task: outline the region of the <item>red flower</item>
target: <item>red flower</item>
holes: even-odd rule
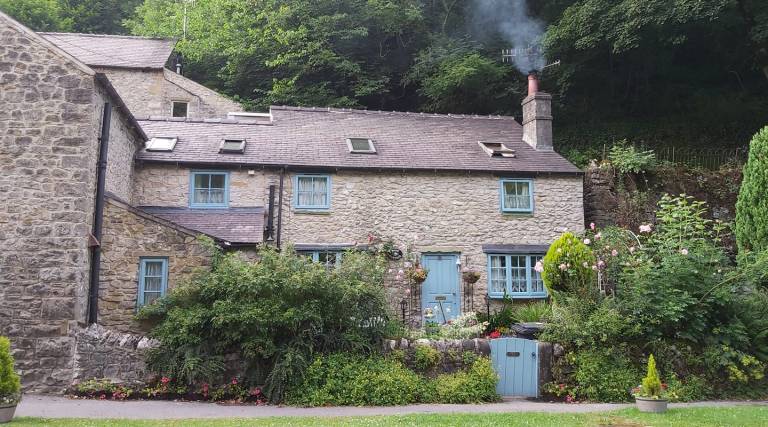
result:
[[[561,384],[563,383],[559,384],[560,391],[561,389],[562,391],[565,387],[565,384]]]
[[[235,378],[233,378],[231,382],[232,385],[237,385],[238,383],[237,379]]]
[[[498,330],[494,330],[487,336],[491,339],[493,339],[500,338],[501,334]]]
[[[101,394],[99,398],[100,400],[104,400],[106,399],[106,395],[105,394]]]
[[[161,378],[161,383],[164,384],[164,385],[169,383],[170,382],[170,378],[164,376],[164,377]]]
[[[668,387],[669,386],[665,383],[662,383],[661,386],[663,390],[666,390]]]

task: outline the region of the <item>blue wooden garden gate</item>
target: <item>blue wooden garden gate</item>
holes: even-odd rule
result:
[[[499,338],[490,341],[491,355],[494,368],[499,376],[497,387],[498,394],[505,396],[538,397],[538,374],[539,370],[538,345],[537,341],[515,338]]]

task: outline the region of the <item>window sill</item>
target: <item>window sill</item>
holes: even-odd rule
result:
[[[295,208],[291,211],[295,214],[317,215],[330,215],[331,211],[329,210],[313,209],[301,209]]]
[[[511,299],[516,300],[521,299],[519,300],[530,299],[544,299],[548,298],[548,294],[533,294],[526,293],[522,294],[507,294],[506,296]],[[489,298],[495,300],[500,300],[504,299],[504,295],[489,295]]]
[[[533,218],[534,216],[533,212],[506,212],[502,211],[501,213],[503,218],[517,219],[518,218]]]

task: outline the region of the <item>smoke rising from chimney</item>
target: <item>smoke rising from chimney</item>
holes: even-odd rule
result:
[[[545,28],[543,23],[529,15],[525,0],[473,0],[471,4],[473,15],[472,25],[479,35],[486,35],[490,31],[497,32],[510,44],[509,48],[516,49],[517,54],[512,57],[511,61],[518,70],[525,74],[532,70],[541,70],[545,65],[545,58],[540,45]]]

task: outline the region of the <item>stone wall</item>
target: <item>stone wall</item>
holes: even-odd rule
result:
[[[102,89],[100,93],[102,106],[107,101],[111,102],[112,110],[108,147],[107,172],[105,180],[106,190],[129,202],[133,195],[134,171],[134,158],[137,150],[143,147],[143,142],[131,129],[125,116],[113,101],[109,100],[107,94]],[[103,109],[94,111],[96,122],[100,127]]]
[[[292,174],[286,173],[282,229],[282,241],[287,244],[366,244],[369,233],[393,240],[400,249],[410,248],[417,254],[427,252],[459,252],[463,264],[481,272],[481,279],[474,287],[475,310],[483,310],[483,297],[486,293],[486,255],[482,250],[482,244],[548,244],[566,228],[576,231],[583,229],[582,176],[541,176],[534,179],[534,214],[504,214],[499,209],[499,177],[489,174],[340,171],[332,174],[331,209],[327,212],[309,212],[292,209]],[[140,205],[167,206],[188,206],[190,168],[145,163],[138,169],[134,200]],[[230,181],[230,206],[267,206],[268,184],[278,184],[279,176],[273,170],[256,170],[252,176],[245,170],[231,170]],[[406,295],[407,283],[394,281],[395,274],[390,274],[388,292],[390,301],[397,314],[401,313],[398,304]],[[419,320],[420,307],[411,306],[411,318]],[[402,263],[392,265],[394,272],[402,267]]]
[[[0,163],[2,169],[0,219],[0,335],[9,335],[25,388],[40,391],[58,391],[71,383],[73,339],[68,331],[84,319],[89,262],[88,237],[93,215],[98,128],[94,129],[93,111],[100,110],[92,71],[55,49],[37,35],[0,15]]]
[[[73,384],[95,378],[108,378],[114,382],[121,383],[146,381],[148,374],[145,362],[145,354],[146,350],[157,344],[153,341],[142,335],[129,334],[112,331],[97,324],[84,328],[80,328],[73,332],[75,344],[73,364]]]
[[[209,257],[201,245],[197,242],[195,233],[141,212],[118,200],[109,199],[105,205],[104,230],[102,241],[102,265],[99,296],[99,324],[116,331],[127,332],[143,332],[142,326],[133,319],[137,308],[138,280],[138,270],[141,257],[168,257],[168,287],[172,288],[197,268],[208,265]]]
[[[399,340],[383,340],[382,353],[390,356],[393,352],[399,352],[404,363],[412,369],[415,369],[414,355],[417,346],[428,346],[434,348],[440,355],[439,363],[432,373],[436,374],[443,373],[451,373],[469,368],[474,360],[478,357],[490,357],[491,352],[489,340],[482,338],[447,340],[435,340],[423,339],[411,340],[403,338]]]
[[[188,102],[188,117],[195,119],[226,117],[227,112],[242,111],[242,107],[238,104],[215,92],[184,77],[165,69],[161,70],[120,69],[112,68],[97,68],[97,70],[106,74],[133,114],[138,117],[146,117],[153,116],[170,117],[172,113],[172,101],[179,101]]]

